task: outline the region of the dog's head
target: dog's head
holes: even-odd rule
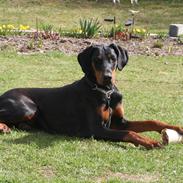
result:
[[[95,82],[99,85],[104,87],[115,83],[115,72],[117,68],[121,71],[124,68],[128,61],[128,54],[126,50],[115,44],[111,44],[107,46],[105,45],[95,45],[88,47],[80,53],[79,52],[78,59],[79,63],[83,71],[89,79],[95,79]]]

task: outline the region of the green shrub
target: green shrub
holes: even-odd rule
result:
[[[80,22],[80,33],[81,37],[86,38],[91,38],[95,36],[96,36],[99,31],[101,27],[101,25],[98,19],[80,19],[79,24]]]
[[[167,33],[163,32],[158,32],[157,38],[164,40],[167,38]]]
[[[53,32],[53,28],[54,26],[50,24],[46,24],[42,23],[41,25],[41,29],[46,33],[52,33]]]

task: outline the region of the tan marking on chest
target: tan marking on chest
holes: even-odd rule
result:
[[[124,109],[122,104],[118,104],[114,110],[113,111],[113,115],[117,117],[121,117],[119,118],[124,117]]]
[[[103,121],[107,122],[109,120],[110,116],[110,110],[112,109],[108,108],[106,110],[106,106],[104,105],[101,106],[97,108],[97,113],[101,116]]]

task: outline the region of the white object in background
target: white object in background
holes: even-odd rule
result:
[[[131,0],[131,4],[138,4],[138,0]]]
[[[135,15],[136,14],[140,12],[140,11],[133,10],[129,10],[130,13],[131,11],[131,14]]]
[[[179,134],[177,131],[170,129],[165,129],[161,132],[162,134],[163,144],[176,143],[178,143],[183,142],[183,135]]]
[[[113,0],[114,5],[116,2],[120,3],[120,0]],[[95,1],[98,2],[98,0]]]
[[[113,3],[117,3],[116,2],[120,3],[120,0],[113,0]]]

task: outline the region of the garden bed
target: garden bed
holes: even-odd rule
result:
[[[173,55],[182,56],[183,54],[183,44],[178,42],[176,39],[169,38],[159,39],[151,37],[146,38],[142,40],[135,39],[131,39],[127,41],[117,40],[115,40],[111,38],[103,38],[87,39],[73,38],[63,37],[59,37],[55,39],[36,39],[34,38],[30,35],[25,35],[17,36],[19,35],[15,36],[12,36],[0,37],[0,50],[11,49],[15,50],[20,54],[31,54],[36,52],[40,52],[43,53],[52,50],[58,50],[64,53],[69,54],[76,54],[82,50],[84,48],[92,44],[109,44],[112,42],[114,42],[120,45],[128,50],[130,55],[143,55],[156,56]]]

